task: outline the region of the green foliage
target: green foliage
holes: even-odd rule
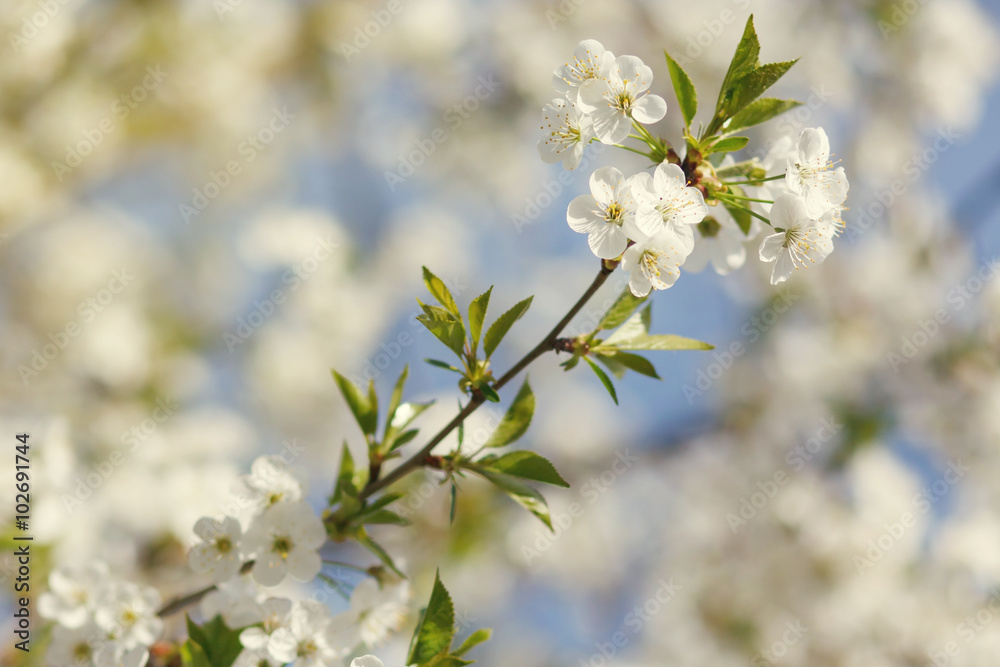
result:
[[[419,667],[458,667],[475,662],[462,658],[466,653],[476,646],[488,640],[493,632],[487,629],[476,630],[458,649],[451,651],[451,645],[456,634],[454,606],[449,593],[440,580],[440,572],[436,573],[430,600],[422,611],[408,650],[407,664]]]
[[[721,203],[734,219],[742,232],[747,236],[752,225],[753,217],[747,209],[732,202],[727,200],[722,200]],[[728,187],[732,193],[738,196],[745,196],[745,191],[740,186],[730,185]]]
[[[456,318],[461,319],[461,315],[457,305],[453,297],[444,282],[436,276],[425,266],[422,267],[424,283],[431,294],[448,312]]]
[[[697,110],[697,94],[694,86],[685,71],[671,57],[668,53],[664,51],[673,87],[685,122],[685,126],[689,128]]]
[[[378,418],[378,408],[374,390],[374,383],[370,380],[367,396],[351,381],[340,374],[335,370],[331,370],[336,383],[363,433],[368,437],[374,436],[376,430]]]
[[[500,456],[492,455],[480,459],[475,463],[489,470],[525,479],[559,486],[565,488],[569,488],[569,484],[561,477],[551,462],[535,452],[523,450],[518,450]]]
[[[544,497],[536,490],[520,481],[517,477],[479,467],[469,466],[473,471],[482,476],[507,493],[509,497],[540,519],[552,531],[551,517]]]
[[[213,620],[200,626],[196,625],[188,616],[186,621],[189,638],[181,647],[182,658],[186,667],[230,667],[236,660],[243,648],[239,640],[239,636],[242,629],[233,630],[228,628],[220,616],[216,616]]]
[[[589,358],[585,357],[584,359],[600,380],[601,382],[612,398],[616,405],[618,405],[618,400],[615,388],[611,380],[606,373]]]
[[[474,354],[477,349],[481,338],[482,328],[485,318],[493,286],[486,292],[479,296],[470,303],[468,317],[469,315],[469,326],[473,352]]]
[[[483,343],[483,348],[486,358],[489,359],[497,347],[508,332],[513,324],[525,314],[530,306],[533,296],[519,302],[499,317],[489,328],[486,333]]]
[[[605,314],[597,327],[597,331],[614,329],[624,323],[649,296],[637,297],[633,295],[630,288],[626,286],[618,298]]]
[[[465,340],[465,329],[460,315],[456,315],[444,309],[426,305],[417,300],[425,312],[415,318],[420,322],[436,337],[460,358],[463,356]]]
[[[724,138],[714,142],[705,149],[704,155],[734,152],[743,149],[748,143],[750,138],[743,136],[734,136]]]
[[[527,378],[517,393],[511,406],[505,414],[500,423],[483,446],[492,448],[505,446],[519,439],[527,430],[532,419],[535,407],[535,398]]]
[[[725,126],[726,132],[731,132],[763,123],[791,109],[801,106],[802,103],[794,100],[785,100],[774,98],[759,98],[749,104],[741,111],[733,116],[732,120]]]

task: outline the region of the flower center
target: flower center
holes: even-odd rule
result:
[[[293,548],[292,541],[286,536],[278,536],[274,538],[272,545],[272,551],[280,556],[282,559],[286,559]]]
[[[606,222],[620,226],[623,224],[622,218],[625,212],[623,207],[617,201],[610,204],[605,211],[605,218]]]
[[[785,231],[785,238],[782,247],[787,249],[792,245],[798,245],[802,237],[801,232],[798,228],[790,228]]]
[[[120,616],[121,623],[126,626],[131,626],[137,621],[139,617],[134,610],[130,609],[126,609]]]
[[[617,109],[625,113],[629,113],[635,100],[631,93],[625,88],[615,96],[612,104]],[[626,81],[626,87],[628,82]]]
[[[91,658],[92,654],[91,648],[89,644],[81,641],[80,643],[76,644],[73,650],[73,654],[74,658],[80,661],[88,660]]]
[[[221,554],[226,554],[232,551],[233,546],[231,540],[227,537],[221,537],[216,540],[215,545],[216,550]]]
[[[315,642],[310,640],[305,642],[301,643],[299,647],[299,657],[305,657],[311,656],[318,651],[318,647]]]

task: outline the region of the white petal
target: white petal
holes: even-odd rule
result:
[[[595,135],[603,144],[619,144],[627,138],[631,129],[631,123],[629,119],[624,113],[607,105],[602,108],[596,108],[592,115]]]
[[[664,117],[667,111],[667,106],[665,101],[662,97],[652,94],[647,94],[636,100],[631,109],[631,116],[637,121],[644,124],[649,124],[658,122]]]
[[[286,573],[286,566],[284,561],[276,554],[264,553],[258,556],[253,567],[252,572],[254,580],[261,585],[266,586],[276,586],[284,580]]]
[[[771,262],[775,261],[781,252],[785,237],[784,233],[775,233],[765,237],[762,241],[759,250],[759,257],[762,262]]]
[[[800,134],[798,145],[798,152],[801,159],[809,163],[824,163],[828,160],[830,150],[828,138],[823,128],[805,128]]]
[[[320,557],[316,551],[308,551],[296,550],[288,556],[286,563],[289,574],[300,581],[311,581],[319,572],[322,566]]]
[[[609,94],[609,87],[607,82],[602,79],[591,79],[586,82],[580,87],[577,105],[580,110],[586,114],[593,114],[597,109],[608,107],[609,103],[605,96]]]
[[[779,254],[772,271],[770,282],[773,286],[785,281],[791,274],[795,268],[790,253],[784,252]]]
[[[589,245],[593,253],[600,258],[605,259],[614,259],[623,253],[627,245],[627,236],[622,228],[612,223],[605,222],[601,228],[591,233],[588,238]]]
[[[591,233],[607,223],[598,213],[598,204],[594,197],[587,195],[580,195],[572,200],[567,209],[567,221],[571,229],[579,233]]]
[[[591,193],[596,201],[606,206],[615,200],[615,193],[620,186],[624,179],[622,172],[616,168],[605,166],[594,171],[590,178],[589,184]]]
[[[366,655],[352,660],[350,667],[384,667],[383,662],[378,658],[372,655]]]
[[[652,70],[637,57],[629,55],[623,55],[616,59],[613,71],[623,82],[629,82],[631,85],[630,89],[634,92],[642,92],[648,89],[652,82]]]

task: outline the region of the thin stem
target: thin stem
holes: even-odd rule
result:
[[[755,212],[750,208],[746,206],[739,204],[735,202],[731,202],[734,206],[749,213],[752,216],[771,226],[771,223],[769,219]]]
[[[754,198],[740,196],[727,193],[720,193],[722,192],[713,194],[717,198],[721,198],[744,201],[773,204],[773,200],[758,199]]]
[[[637,122],[633,121],[632,125],[643,136],[643,140],[650,144],[654,145],[657,143],[653,136],[649,132],[646,128]]]
[[[554,349],[556,340],[562,331],[604,283],[617,264],[609,264],[602,260],[601,269],[590,286],[566,314],[542,340],[495,383],[494,388],[499,390],[535,360],[547,351]],[[419,451],[381,479],[369,481],[359,494],[359,499],[364,499],[397,481],[415,469],[421,466],[434,447],[442,441],[485,401],[478,393],[468,404]]]
[[[195,592],[175,598],[166,604],[157,612],[157,616],[162,617],[168,616],[189,606],[197,603],[208,594],[217,589],[217,585],[212,585]],[[249,561],[241,567],[239,574],[244,574],[250,571],[254,565],[254,561]]]
[[[637,149],[633,148],[620,144],[615,144],[616,147],[635,153],[642,155],[650,159],[653,159],[651,153],[643,152]]]
[[[727,185],[755,185],[760,183],[778,180],[787,178],[783,173],[775,176],[755,180],[737,181],[721,181]]]

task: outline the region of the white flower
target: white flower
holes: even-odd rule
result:
[[[349,654],[356,643],[343,632],[349,623],[344,614],[331,619],[329,609],[324,605],[314,600],[305,600],[295,603],[292,609],[288,626],[277,629],[271,636],[268,646],[269,653],[282,663],[291,663],[296,667],[324,667]]]
[[[593,119],[594,133],[601,142],[608,144],[617,144],[626,139],[631,130],[632,120],[645,124],[655,123],[664,117],[667,108],[664,99],[654,94],[644,94],[652,83],[652,70],[635,56],[622,56],[617,58],[606,76],[587,81],[580,88],[578,105],[583,112],[591,115]]]
[[[550,164],[562,161],[564,169],[571,170],[578,166],[584,150],[593,136],[593,124],[590,117],[582,114],[575,103],[565,99],[557,98],[543,108],[541,128],[544,134],[538,143],[538,150],[542,160]]]
[[[45,618],[53,620],[68,628],[78,628],[87,623],[98,595],[109,584],[108,569],[104,563],[99,562],[80,567],[60,567],[53,570],[49,577],[49,591],[39,597],[39,614]]]
[[[712,208],[710,214],[697,225],[698,236],[693,250],[684,264],[686,271],[699,272],[711,261],[716,274],[724,275],[742,267],[746,259],[745,243],[748,239],[731,215],[721,204]]]
[[[595,40],[583,40],[575,47],[573,60],[557,68],[553,73],[552,82],[553,88],[571,102],[576,102],[580,88],[586,81],[606,76],[614,63],[614,55],[605,49],[601,43]]]
[[[785,181],[789,192],[799,195],[804,199],[807,214],[813,218],[818,218],[830,209],[845,202],[849,187],[843,167],[834,168],[830,160],[830,149],[828,137],[822,128],[807,128],[802,131],[799,137],[795,153],[787,159]]]
[[[410,591],[408,582],[402,580],[397,583],[380,586],[376,580],[371,578],[361,581],[352,592],[350,601],[351,613],[356,617],[361,639],[367,646],[374,646],[388,637],[390,633],[399,629],[407,616]]]
[[[203,541],[193,546],[188,555],[188,562],[193,571],[209,574],[213,582],[220,583],[228,580],[237,575],[242,565],[238,548],[242,532],[239,521],[232,517],[226,516],[222,522],[206,517],[199,519],[194,526],[194,531]]]
[[[624,223],[630,222],[635,213],[636,205],[631,193],[631,188],[621,171],[613,167],[603,167],[596,170],[590,178],[591,195],[581,195],[572,200],[567,211],[567,220],[570,227],[576,232],[588,234],[588,243],[595,255],[604,259],[614,259],[621,255],[627,246],[628,235],[623,227]]]
[[[383,662],[380,659],[373,655],[366,655],[353,659],[349,667],[385,667]]]
[[[93,660],[95,667],[144,667],[147,663],[149,656],[148,650],[143,646],[138,646],[130,650],[126,650],[116,643],[105,643],[95,654]]]
[[[241,477],[237,484],[236,492],[245,496],[260,512],[280,502],[296,502],[302,500],[306,492],[306,482],[304,477],[299,471],[292,469],[280,456],[263,456],[256,459],[251,466],[251,473]]]
[[[161,601],[159,593],[154,588],[142,587],[130,582],[114,582],[107,587],[98,601],[94,617],[98,626],[114,639],[120,642],[126,651],[141,646],[150,646],[156,641],[163,629],[163,622],[156,614]]]
[[[823,261],[833,249],[834,226],[827,220],[818,220],[809,216],[805,202],[801,198],[791,194],[786,194],[779,197],[772,207],[770,221],[776,232],[765,237],[760,245],[759,254],[761,260],[765,262],[775,262],[770,281],[773,286],[786,280],[793,270]]]
[[[70,627],[57,623],[52,629],[51,640],[46,657],[51,664],[64,665],[90,664],[98,650],[108,642],[106,633],[100,630],[92,621],[77,627]]]
[[[663,230],[670,230],[681,240],[687,242],[689,254],[694,242],[693,226],[701,222],[709,212],[699,189],[687,186],[683,170],[679,166],[668,163],[660,163],[652,176],[643,172],[630,179],[632,193],[637,207],[633,222],[626,230],[631,238],[636,241],[656,235]]]
[[[276,504],[252,522],[240,545],[244,558],[256,560],[251,573],[258,584],[266,586],[276,586],[284,580],[286,573],[301,581],[311,581],[322,568],[318,550],[326,540],[326,532],[322,522],[309,504],[301,501]]]
[[[673,230],[665,229],[653,236],[637,242],[626,250],[622,258],[622,269],[630,272],[629,287],[635,296],[645,296],[653,289],[666,289],[673,285],[681,273],[679,268],[691,251],[689,240],[679,237]]]
[[[277,662],[285,662],[269,652],[269,648],[271,637],[277,630],[288,627],[292,608],[292,601],[284,598],[269,598],[260,605],[261,612],[260,627],[255,626],[247,628],[240,633],[240,643],[247,649],[263,655]]]

